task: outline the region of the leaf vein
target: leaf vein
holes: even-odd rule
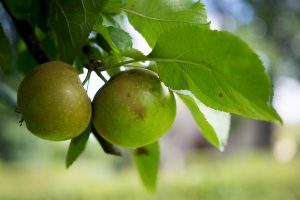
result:
[[[84,3],[84,2],[85,1],[81,0],[82,7],[83,7],[84,17],[84,21],[86,24],[87,21],[87,19],[86,12],[87,14],[86,9]]]
[[[166,19],[162,19],[150,16],[148,16],[138,12],[124,8],[121,9],[126,12],[140,17],[143,18],[154,21],[165,22],[174,22],[179,23],[177,22],[183,23],[194,24],[198,24],[200,23],[190,21],[182,20],[176,20]]]
[[[60,11],[64,17],[68,28],[68,32],[70,36],[71,43],[74,48],[75,45],[74,44],[73,37],[71,33],[70,25],[67,17],[63,9],[58,1],[57,2],[57,6],[58,6]]]

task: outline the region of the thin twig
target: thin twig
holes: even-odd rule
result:
[[[86,76],[83,82],[82,81],[82,85],[85,85],[90,78],[92,72],[91,68],[90,70],[89,68]]]
[[[147,61],[149,59],[142,60],[138,60],[132,59],[134,60],[130,60],[126,61],[113,64],[105,66],[104,65],[101,71],[105,71],[109,69],[116,68],[127,65],[128,64],[134,63],[137,62]]]
[[[30,52],[34,57],[39,64],[40,64],[51,61],[49,56],[44,49],[41,44],[34,32],[30,24],[25,20],[20,20],[14,17],[12,13],[9,9],[4,0],[0,0],[4,8],[11,18],[12,19],[19,34],[25,43],[27,47]]]
[[[132,68],[143,68],[147,66],[139,65],[124,65],[125,67]]]
[[[101,72],[95,70],[96,74],[101,78],[102,82],[103,80],[106,84],[108,82],[106,78],[101,74]]]
[[[82,51],[86,56],[88,59],[89,63],[87,65],[88,70],[91,71],[95,71],[96,74],[106,83],[107,81],[105,77],[101,74],[102,68],[103,68],[100,61],[97,58],[92,49],[90,45],[89,46],[88,44],[83,46]]]

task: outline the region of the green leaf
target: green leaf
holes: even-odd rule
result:
[[[206,12],[203,4],[199,1],[196,2],[191,0],[178,0],[174,1],[164,0],[128,0],[127,3],[123,9],[127,14],[130,22],[145,38],[151,47],[153,47],[159,35],[166,30],[170,28],[175,27],[182,25],[195,25],[201,27],[209,28],[209,24],[207,20]]]
[[[55,42],[51,36],[47,35],[45,36],[44,37],[40,39],[42,45],[45,49],[45,50],[49,55],[52,60],[57,60],[57,54]]]
[[[224,145],[226,145],[229,134],[230,126],[230,114],[223,112],[215,110],[206,106],[202,103],[193,95],[190,93],[186,92],[182,94],[178,94],[179,96],[187,106],[192,114],[196,122],[200,128],[204,137],[212,144],[218,148],[222,151],[224,150]]]
[[[121,55],[117,53],[112,51],[105,59],[104,62],[105,65],[112,65],[117,63],[122,62],[123,59]],[[110,77],[111,77],[117,74],[121,71],[120,67],[116,68],[111,68],[106,70],[106,71]]]
[[[17,0],[5,0],[5,2],[9,9],[12,13],[14,17],[20,20],[24,20],[28,21],[31,25],[33,28],[36,24],[44,30],[46,29],[46,21],[48,12],[47,7],[47,1],[35,0],[21,0],[23,1]]]
[[[121,50],[121,54],[126,57],[128,57],[138,60],[146,60],[147,56],[146,56],[140,51],[136,49],[132,48],[126,48]]]
[[[101,136],[100,135],[97,131],[94,126],[92,126],[92,130],[93,134],[99,143],[105,153],[116,156],[122,156],[122,153],[120,149],[116,146],[112,144],[106,140]]]
[[[73,63],[73,67],[76,69],[77,73],[81,74],[85,71],[83,71],[84,66],[88,64],[88,60],[86,56],[83,52],[80,52],[76,59],[75,59]]]
[[[19,51],[17,55],[16,63],[18,71],[24,74],[27,74],[33,70],[38,64],[36,60],[29,51],[25,45],[24,43],[20,45],[24,45],[24,48],[19,48]],[[40,39],[42,46],[45,47],[46,52],[49,53],[49,54],[53,60],[56,60],[56,51],[54,42],[51,37],[47,36],[44,36],[44,37]]]
[[[119,52],[119,49],[123,49],[128,47],[132,47],[132,40],[131,36],[128,33],[121,29],[116,27],[110,26],[104,26],[99,24],[96,28],[96,31],[101,34],[108,43],[113,50],[117,52]]]
[[[235,36],[229,33],[208,30],[190,26],[183,26],[166,32],[159,37],[155,47],[149,56],[149,59],[157,61],[158,65],[156,70],[162,80],[166,85],[174,90],[185,90],[190,91],[197,98],[206,105],[214,109],[237,114],[254,119],[275,121],[276,120],[281,121],[280,117],[272,107],[269,102],[272,95],[272,90],[271,83],[259,58],[245,43]]]
[[[119,28],[124,26],[123,21],[124,15],[113,15],[102,13],[101,16],[101,21],[102,25],[107,27],[110,26],[111,26]]]
[[[18,71],[24,74],[27,74],[31,72],[33,68],[35,68],[38,64],[34,57],[32,55],[26,47],[24,50],[18,53],[17,58],[17,67]]]
[[[136,59],[143,59],[147,57],[144,54],[138,50],[134,49],[132,46],[132,39],[130,35],[126,32],[120,28],[111,26],[104,26],[99,24],[96,28],[97,32],[101,34],[101,35],[106,41],[110,46],[113,51],[117,53],[114,57],[116,56],[118,57],[116,60],[120,61],[121,57],[120,56],[130,57]],[[108,64],[112,64],[111,62]]]
[[[52,1],[50,11],[50,25],[54,32],[56,36],[57,44],[57,48],[59,59],[72,64],[74,60],[78,55],[82,47],[86,41],[95,24],[97,23],[99,19],[102,1],[100,0],[55,0],[57,1]]]
[[[122,4],[122,0],[106,0],[106,2],[103,7],[102,10],[103,13],[113,14],[117,14],[121,12]]]
[[[83,133],[78,136],[77,137],[72,139],[70,143],[66,158],[66,166],[68,169],[79,156],[84,150],[90,134],[91,132],[92,127],[91,122],[90,124]]]
[[[159,153],[160,155],[159,148],[159,144],[160,143],[156,142],[149,145],[134,150],[133,154],[133,158],[138,171],[141,179],[144,185],[149,192],[154,192],[156,187],[157,177],[159,165]]]
[[[93,42],[94,42],[105,51],[108,52],[112,51],[111,50],[110,44],[108,44],[108,43],[105,39],[101,34],[97,33],[95,38],[90,41]]]
[[[3,70],[9,69],[12,65],[12,57],[13,55],[11,47],[8,39],[5,34],[1,25],[0,23],[0,45],[1,43],[0,50],[0,68],[1,72]]]

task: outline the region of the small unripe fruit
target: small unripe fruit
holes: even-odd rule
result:
[[[47,140],[60,141],[70,139],[75,137],[82,133],[87,127],[90,122],[91,116],[91,103],[83,87],[77,74],[70,65],[59,61],[51,61],[37,66],[31,73],[27,75],[21,83],[18,92],[17,104],[28,129],[31,132],[37,136]]]
[[[134,69],[129,71],[121,72],[115,76],[98,91],[93,100],[93,117],[92,119],[94,126],[100,135],[108,141],[114,144],[126,147],[135,148],[149,144],[159,139],[171,126],[174,120],[176,112],[176,103],[173,93],[166,88],[161,82],[158,77],[154,72],[144,69]]]

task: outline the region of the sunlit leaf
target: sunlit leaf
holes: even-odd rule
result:
[[[108,43],[113,50],[119,52],[120,49],[128,48],[132,47],[132,39],[130,35],[128,33],[121,29],[116,27],[110,26],[104,26],[99,24],[96,28],[97,32],[101,34],[103,37]]]
[[[171,28],[183,25],[193,25],[201,27],[208,28],[209,26],[207,19],[206,12],[203,4],[199,1],[196,2],[191,0],[178,0],[174,1],[164,0],[127,0],[126,4],[123,9],[128,16],[130,22],[145,38],[149,44],[149,45],[153,47],[157,38],[160,34],[166,30]]]
[[[122,0],[106,0],[106,1],[102,9],[102,12],[105,13],[113,14],[117,14],[121,12],[122,4]]]
[[[144,185],[147,189],[150,192],[154,192],[156,187],[157,178],[158,172],[160,155],[158,142],[156,142],[149,145],[134,150],[133,154],[133,158],[138,171],[141,179]]]
[[[218,148],[222,151],[227,143],[230,127],[230,115],[231,114],[215,110],[206,106],[202,103],[189,92],[183,91],[177,91],[180,97],[187,106],[191,112],[196,122],[200,128],[204,137],[212,144]]]
[[[214,109],[237,114],[254,119],[276,121],[281,119],[270,104],[272,93],[271,81],[267,75],[263,66],[257,55],[242,41],[238,38],[230,33],[224,32],[213,31],[190,26],[184,26],[175,28],[162,34],[157,41],[156,45],[149,56],[153,60],[157,60],[158,66],[156,70],[163,82],[168,86],[174,90],[186,90],[191,92],[197,98],[206,105]]]
[[[109,45],[112,50],[117,54],[116,60],[121,61],[120,55],[121,56],[130,57],[135,59],[139,59],[146,58],[146,57],[143,53],[138,50],[133,48],[132,45],[132,39],[130,35],[126,32],[120,28],[116,27],[110,26],[97,25],[96,29],[98,33],[102,34],[101,35]],[[105,63],[108,64],[108,62]],[[109,63],[112,64],[112,62]]]
[[[66,158],[66,167],[69,168],[76,160],[84,150],[90,134],[91,132],[91,123],[84,132],[75,138],[72,139],[70,143]]]

